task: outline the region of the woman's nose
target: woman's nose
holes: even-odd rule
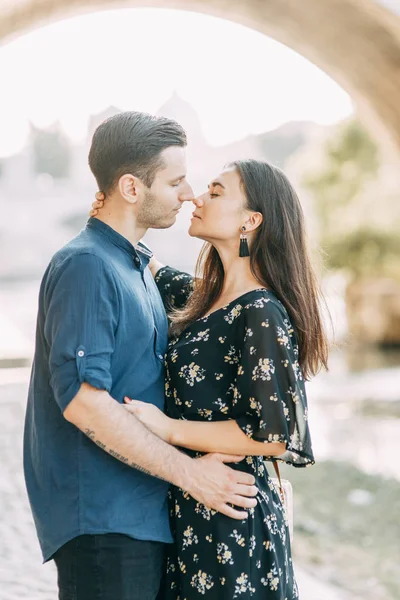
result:
[[[204,195],[202,195],[195,198],[193,199],[193,203],[194,203],[196,207],[202,207],[204,204]]]

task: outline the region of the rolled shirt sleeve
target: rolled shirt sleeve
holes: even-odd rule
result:
[[[50,383],[60,409],[64,411],[77,393],[82,383],[86,382],[97,389],[110,391],[112,384],[110,365],[115,345],[115,332],[117,327],[119,310],[117,291],[112,273],[98,256],[88,253],[74,255],[57,267],[49,280],[48,288],[45,296],[46,310],[44,332],[49,349],[49,367],[51,376]]]

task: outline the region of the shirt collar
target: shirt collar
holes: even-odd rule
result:
[[[107,224],[96,218],[91,217],[88,221],[86,227],[100,232],[104,235],[114,244],[125,251],[134,258],[134,264],[138,267],[138,263],[136,259],[140,259],[139,265],[146,267],[153,255],[149,247],[140,240],[136,246],[136,247],[127,239]]]

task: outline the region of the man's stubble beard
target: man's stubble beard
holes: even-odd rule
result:
[[[143,227],[147,229],[165,229],[171,227],[175,222],[176,218],[172,219],[171,215],[166,215],[156,196],[150,190],[146,190],[141,209],[137,217],[137,222]]]

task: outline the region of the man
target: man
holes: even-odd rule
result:
[[[140,241],[148,228],[166,228],[172,226],[183,202],[192,198],[192,191],[186,180],[185,133],[176,122],[140,113],[120,113],[100,125],[94,135],[89,156],[90,167],[107,200],[100,218],[91,218],[85,229],[53,257],[44,275],[40,291],[35,355],[30,384],[25,428],[24,463],[27,487],[44,561],[54,558],[58,571],[59,596],[61,600],[152,600],[157,596],[162,572],[164,544],[172,541],[168,520],[166,498],[168,481],[183,488],[197,500],[234,518],[243,518],[244,513],[230,506],[248,508],[256,505],[254,478],[224,465],[239,458],[213,455],[194,460],[154,436],[122,406],[125,395],[164,407],[164,357],[167,341],[167,322],[159,294],[147,266],[152,254]]]

